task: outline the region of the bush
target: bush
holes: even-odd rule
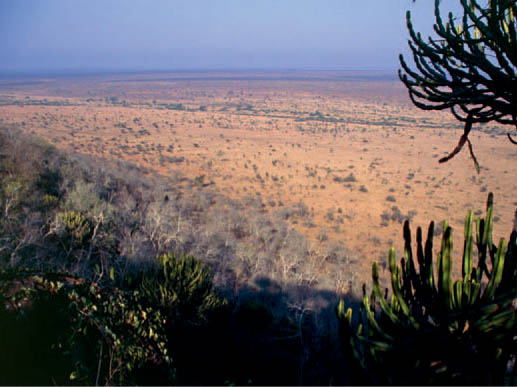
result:
[[[48,209],[55,208],[58,204],[60,199],[56,196],[48,194],[44,194],[41,199],[41,205],[42,209]]]
[[[7,178],[1,183],[0,198],[2,206],[2,211],[6,217],[10,216],[12,212],[17,210],[18,208],[23,202],[29,190],[29,186],[27,181],[20,177],[10,177],[12,178]]]
[[[58,213],[55,220],[54,228],[54,233],[68,249],[83,247],[91,236],[92,229],[90,223],[86,217],[81,214],[74,211],[67,211]]]
[[[168,316],[170,324],[187,323],[197,325],[207,321],[207,316],[210,312],[226,305],[226,300],[220,298],[213,292],[209,267],[192,256],[181,255],[178,259],[175,253],[158,256],[158,267],[144,274],[141,284],[141,291],[152,304],[160,307],[164,314]]]
[[[167,319],[136,290],[129,290],[114,286],[101,287],[96,283],[61,272],[39,272],[23,269],[0,271],[0,311],[3,327],[10,328],[2,336],[2,357],[0,361],[0,384],[7,384],[125,384],[145,383],[158,384],[169,384],[174,381],[174,370],[167,352],[167,339],[164,328]],[[146,372],[145,380],[139,379],[139,371],[150,368],[154,372]]]
[[[178,384],[221,384],[229,374],[233,374],[231,365],[226,364],[230,350],[222,347],[230,345],[229,325],[230,310],[226,308],[227,304],[226,300],[217,296],[212,288],[212,282],[209,268],[203,263],[192,256],[180,255],[175,253],[158,256],[158,266],[144,274],[139,287],[142,293],[151,305],[156,306],[162,315],[166,317],[167,322],[163,325],[169,342],[168,353],[173,359]]]

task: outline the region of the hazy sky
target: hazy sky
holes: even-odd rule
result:
[[[242,69],[340,69],[393,70],[398,67],[398,53],[408,53],[405,10],[411,10],[419,30],[428,34],[433,20],[433,0],[417,0],[415,4],[409,0],[127,0],[0,0],[0,72],[22,71],[159,70]]]

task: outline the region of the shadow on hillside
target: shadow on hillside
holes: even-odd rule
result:
[[[201,189],[180,174],[161,179],[128,163],[109,163],[99,159],[82,155],[70,156],[41,140],[25,135],[14,128],[0,127],[0,182],[12,184],[8,188],[14,192],[17,206],[11,206],[9,222],[0,223],[1,265],[31,267],[40,270],[64,270],[84,278],[92,278],[96,264],[111,266],[120,277],[128,270],[141,271],[150,265],[158,254],[168,251],[184,251],[211,265],[220,279],[213,285],[229,299],[232,306],[205,325],[182,327],[168,337],[179,384],[210,384],[311,385],[348,384],[353,382],[340,345],[335,310],[339,300],[334,291],[317,290],[313,285],[278,283],[268,277],[278,276],[280,252],[292,259],[293,266],[288,273],[295,275],[310,272],[308,243],[301,235],[290,230],[286,218],[295,216],[305,220],[309,211],[303,203],[282,210],[280,216],[272,218],[267,215],[261,200],[239,202],[225,198],[215,190]],[[66,367],[52,347],[70,326],[54,310],[59,306],[54,299],[33,312],[0,317],[0,384],[67,384],[69,374],[62,380],[48,379],[49,375]],[[59,216],[71,211],[79,213],[90,222],[92,234],[91,240],[63,248],[68,233],[58,234]],[[330,260],[347,273],[355,269],[340,245],[317,259]],[[247,251],[247,246],[257,246],[250,259],[260,255],[262,264],[256,271],[251,270],[236,256],[239,249]],[[138,379],[139,384],[164,384],[159,375],[143,370]],[[346,304],[358,306],[358,300],[349,297]],[[237,281],[236,271],[248,273]]]
[[[265,277],[259,277],[248,286],[242,288],[234,295],[235,303],[232,307],[232,311],[215,319],[213,324],[173,339],[177,344],[178,376],[180,384],[199,384],[276,385],[343,385],[356,384],[357,380],[352,374],[353,368],[345,359],[338,332],[338,323],[336,313],[336,307],[339,300],[334,292],[314,289],[308,286],[290,285],[281,285]],[[357,309],[359,301],[352,297],[344,297],[346,304]]]
[[[357,384],[352,374],[353,369],[346,361],[340,344],[335,309],[337,302],[335,292],[321,291],[302,286],[281,286],[267,278],[262,277],[255,280],[250,287],[241,288],[230,307],[213,316],[208,324],[198,325],[179,324],[168,336],[169,350],[176,373],[176,382],[180,385],[338,385]],[[55,347],[69,332],[70,322],[68,313],[63,315],[65,299],[47,299],[15,315],[5,310],[1,313],[0,345],[2,349],[0,357],[0,385],[69,384],[70,360]],[[155,368],[136,370],[135,379],[137,384],[148,385],[169,384],[167,376]],[[357,304],[357,300],[347,299],[349,305]],[[297,296],[301,302],[293,301]]]

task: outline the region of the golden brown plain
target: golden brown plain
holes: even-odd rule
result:
[[[95,155],[102,158],[128,160],[166,175],[178,171],[205,184],[215,184],[220,191],[231,198],[260,197],[269,212],[282,211],[284,207],[303,202],[309,215],[302,219],[285,215],[291,226],[322,247],[340,240],[359,260],[367,278],[373,259],[385,261],[388,248],[393,245],[402,252],[401,222],[409,216],[413,225],[426,227],[430,220],[449,220],[455,232],[456,249],[461,249],[464,216],[468,209],[483,210],[489,190],[495,193],[494,236],[507,236],[512,227],[513,211],[516,205],[517,171],[512,166],[517,156],[513,147],[502,136],[504,128],[487,124],[470,136],[482,167],[481,173],[477,174],[466,151],[445,165],[439,165],[437,160],[453,149],[463,129],[449,113],[423,112],[411,106],[404,87],[396,80],[359,73],[344,78],[340,73],[268,74],[152,74],[59,79],[40,79],[33,82],[0,81],[0,123],[16,125],[25,131],[43,136],[60,148]]]

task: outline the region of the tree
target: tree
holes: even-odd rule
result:
[[[477,0],[460,0],[464,15],[458,19],[450,12],[445,24],[440,12],[440,0],[435,0],[435,21],[434,28],[437,38],[428,38],[426,42],[413,28],[410,12],[407,12],[407,26],[411,39],[409,43],[416,69],[411,69],[401,54],[399,59],[402,67],[399,71],[399,77],[408,89],[411,100],[418,107],[425,110],[442,110],[449,109],[458,120],[465,123],[464,132],[454,150],[439,161],[444,163],[453,157],[467,144],[476,168],[479,173],[479,165],[476,159],[468,136],[474,123],[486,123],[492,121],[506,125],[514,125],[517,130],[517,18],[517,3],[513,0],[488,0],[484,6]],[[508,138],[512,143],[517,144],[508,132]]]
[[[444,221],[441,245],[433,265],[434,222],[430,224],[425,244],[422,230],[417,228],[416,249],[412,248],[409,220],[404,225],[405,252],[398,265],[394,249],[390,250],[388,262],[391,276],[391,295],[381,287],[378,262],[372,264],[372,285],[370,295],[363,286],[363,298],[358,319],[353,321],[352,309],[345,310],[343,300],[337,308],[341,336],[347,357],[359,366],[353,369],[370,384],[515,384],[517,343],[517,311],[515,304],[517,297],[517,227],[513,229],[508,243],[502,238],[497,246],[492,239],[493,194],[489,194],[485,219],[477,218],[475,234],[473,230],[473,213],[469,212],[465,220],[462,277],[452,281],[452,228]],[[411,39],[409,43],[416,68],[412,70],[401,55],[399,77],[408,89],[411,100],[417,107],[427,110],[450,110],[458,120],[465,123],[464,131],[456,148],[439,162],[447,162],[467,143],[478,172],[479,168],[468,136],[474,123],[496,122],[517,127],[517,79],[515,74],[517,70],[517,2],[513,0],[485,0],[486,6],[475,0],[460,0],[464,16],[457,20],[451,12],[445,25],[442,20],[439,0],[435,0],[435,31],[438,37],[424,41],[419,33],[415,33],[408,11],[407,24]],[[517,143],[508,133],[508,138],[513,144]]]

